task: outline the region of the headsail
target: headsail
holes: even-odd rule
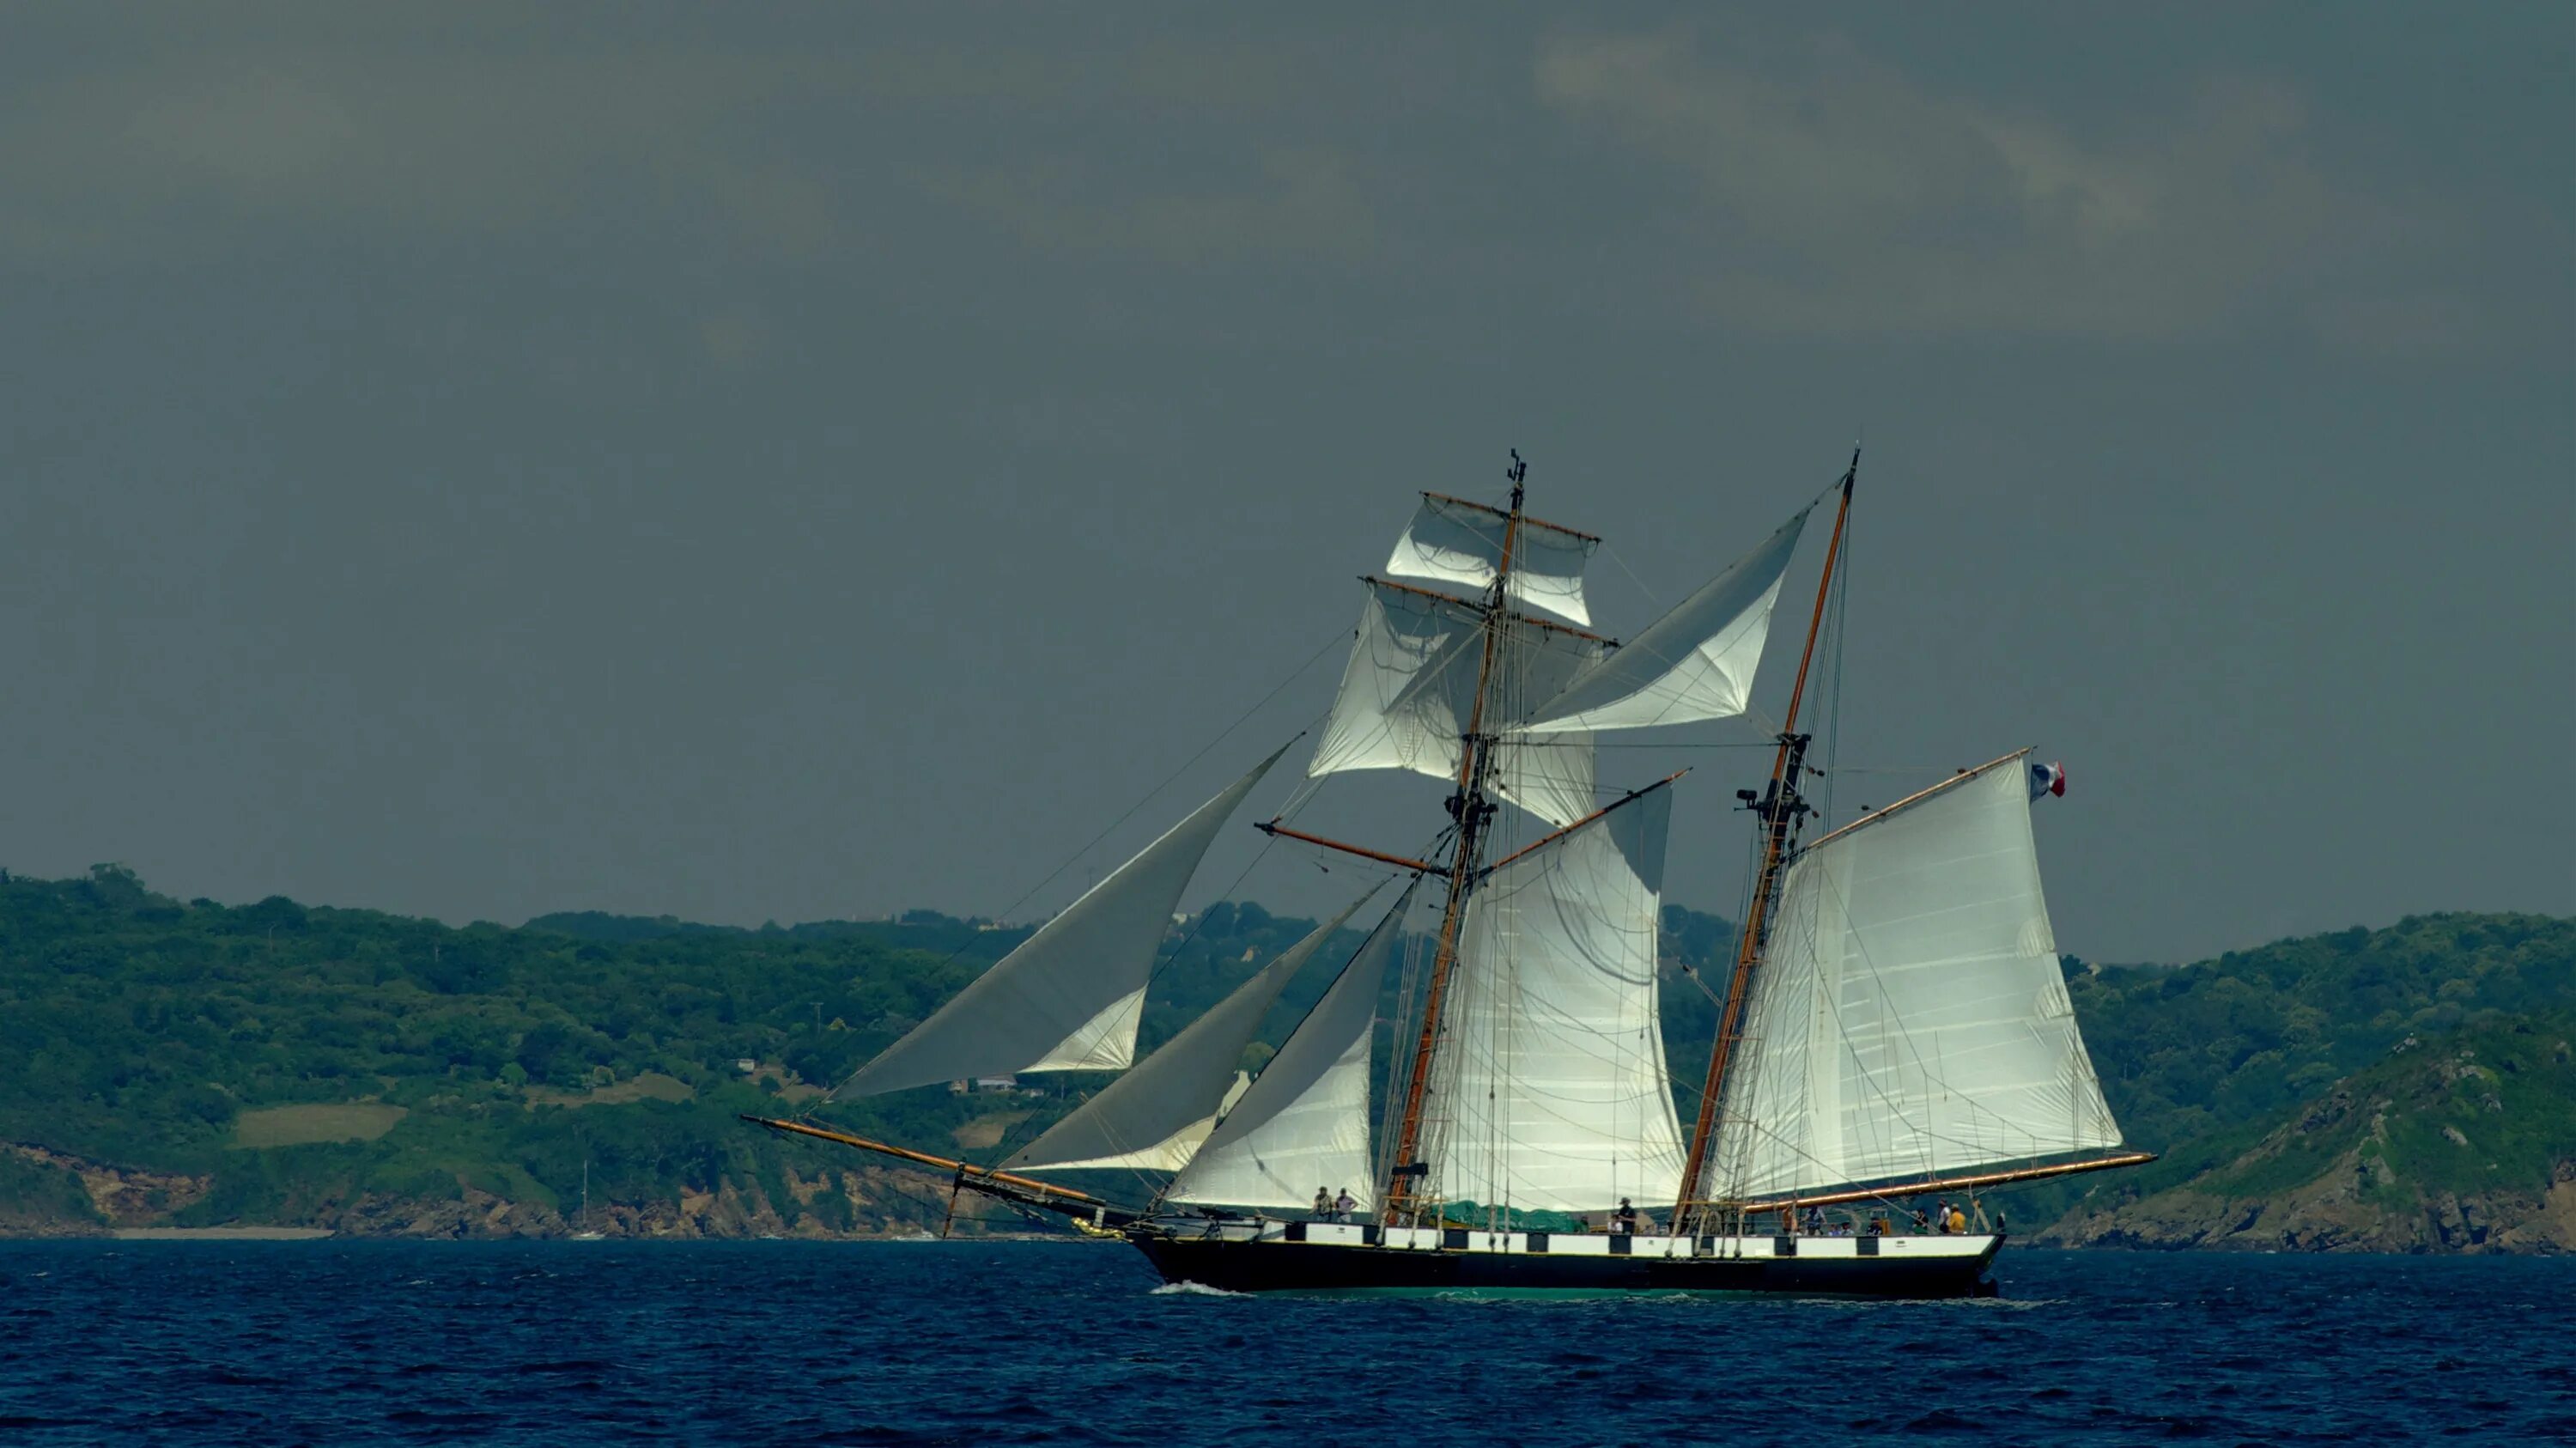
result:
[[[1482,656],[1483,610],[1463,600],[1400,584],[1374,580],[1340,689],[1307,771],[1310,778],[1353,769],[1399,768],[1454,782],[1461,765],[1461,738],[1472,715]],[[1524,617],[1501,619],[1493,673],[1488,683],[1490,725],[1515,703],[1554,698],[1605,650],[1600,640]],[[1503,743],[1494,771],[1493,787],[1504,799],[1560,826],[1593,811],[1592,754],[1586,739],[1553,738],[1541,741]]]
[[[1392,553],[1386,568],[1394,575],[1447,581],[1479,590],[1490,588],[1496,575],[1511,514],[1489,506],[1425,492],[1422,505]],[[1581,576],[1600,539],[1524,517],[1510,562],[1509,595],[1515,601],[1547,610],[1579,624],[1589,624]]]
[[[2067,999],[2037,868],[2020,753],[1960,776],[1817,842],[1789,867],[1724,1104],[1705,1196],[1735,1200],[1932,1175],[2120,1144]]]
[[[1145,987],[1173,908],[1218,829],[1283,753],[1285,745],[1075,901],[925,1021],[867,1064],[841,1090],[849,1094],[874,1094],[969,1077],[1044,1070],[1117,1070],[1130,1065]]]
[[[1164,1194],[1169,1201],[1215,1205],[1294,1208],[1309,1205],[1318,1186],[1336,1192],[1347,1188],[1364,1210],[1375,1204],[1369,1157],[1369,1060],[1377,1000],[1418,880],[1407,888],[1336,979]]]
[[[1101,1090],[1005,1162],[1004,1167],[1113,1168],[1172,1171],[1184,1166],[1209,1134],[1236,1074],[1235,1065],[1287,983],[1367,899],[1366,895],[1305,936],[1132,1069]]]
[[[1499,865],[1471,897],[1428,1102],[1434,1125],[1425,1135],[1431,1187],[1443,1198],[1524,1209],[1583,1211],[1613,1207],[1622,1198],[1666,1200],[1677,1187],[1683,1152],[1662,1050],[1656,970],[1660,896],[1671,794],[1661,783],[1557,839]]]
[[[1765,542],[1622,646],[1591,662],[1515,727],[1522,733],[1645,727],[1728,718],[1742,713],[1748,702],[1781,583],[1809,512],[1803,508]]]

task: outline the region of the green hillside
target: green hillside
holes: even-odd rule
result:
[[[2090,967],[2069,959],[2068,987],[2106,1096],[2130,1142],[2165,1155],[2149,1168],[2023,1189],[2016,1214],[2041,1222],[2088,1196],[2095,1207],[2146,1196],[2217,1167],[2342,1079],[2385,1057],[2402,1043],[2543,1014],[2576,1004],[2576,920],[2528,915],[2439,914],[2404,918],[2392,927],[2294,938],[2185,967]]]
[[[0,1231],[143,1224],[312,1223],[353,1230],[552,1231],[573,1211],[585,1161],[603,1225],[649,1231],[874,1230],[939,1221],[946,1201],[921,1178],[746,1130],[735,1114],[798,1108],[916,1022],[1027,933],[919,911],[891,922],[837,922],[753,930],[594,914],[550,915],[521,928],[465,927],[272,899],[241,907],[158,897],[128,871],[104,865],[78,881],[0,881],[0,1144]],[[835,1105],[834,1124],[928,1148],[980,1155],[1039,1130],[1098,1078],[1030,1078],[1047,1095],[957,1096],[939,1087]],[[1173,931],[1140,1034],[1150,1049],[1314,925],[1225,902]],[[1312,967],[1272,1012],[1263,1040],[1278,1041],[1322,989],[1328,972]],[[1677,941],[1719,939],[1724,923],[1673,912]]]
[[[2197,1143],[2192,1155],[2215,1165],[2163,1173],[2175,1185],[2122,1192],[2084,1203],[2048,1233],[2049,1240],[2078,1244],[2388,1251],[2507,1249],[2576,1252],[2576,1021],[2576,1011],[2494,1018],[2441,1036],[2405,1038],[2399,1048],[2297,1108],[2271,1130],[2243,1129]]]
[[[936,1178],[742,1128],[736,1112],[796,1110],[929,1012],[1026,933],[919,911],[897,920],[743,929],[588,913],[465,927],[272,899],[241,907],[160,897],[120,867],[67,882],[0,878],[0,1231],[95,1230],[104,1225],[302,1224],[349,1230],[472,1234],[563,1231],[588,1162],[596,1226],[630,1233],[846,1232],[937,1224],[948,1205]],[[2576,921],[2458,914],[2279,943],[2183,968],[2067,966],[2071,993],[2112,1104],[2134,1142],[2169,1155],[2153,1169],[2028,1188],[2011,1207],[2018,1222],[2117,1208],[2234,1161],[2303,1104],[2413,1036],[2503,1025],[2565,1005],[2576,968]],[[834,1124],[931,1149],[988,1157],[1040,1130],[1098,1077],[1031,1078],[1037,1094],[956,1094],[938,1087],[833,1105]],[[1225,903],[1173,930],[1142,1029],[1149,1049],[1312,926],[1247,903]],[[1694,1080],[1715,1022],[1709,995],[1673,970],[1729,958],[1732,930],[1717,917],[1666,910],[1665,1037],[1677,1077]],[[1277,1007],[1246,1062],[1256,1065],[1323,988],[1328,971],[1312,967]]]

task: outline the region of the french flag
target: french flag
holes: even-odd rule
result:
[[[2066,771],[2062,763],[2034,763],[2029,766],[2029,797],[2034,800],[2046,795],[2063,797],[2066,790]]]

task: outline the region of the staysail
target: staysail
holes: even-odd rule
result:
[[[1815,843],[1788,868],[1716,1135],[1707,1195],[1739,1201],[1854,1184],[1910,1179],[2120,1144],[2064,989],[2035,854],[2020,753],[1961,775]]]
[[[1194,1204],[1291,1208],[1309,1205],[1317,1189],[1348,1190],[1364,1210],[1375,1203],[1369,1156],[1369,1070],[1372,1027],[1388,963],[1396,950],[1415,886],[1410,884],[1318,1002],[1165,1192],[1166,1200]]]
[[[1747,705],[1781,583],[1809,512],[1802,509],[1761,545],[1616,650],[1595,659],[1515,726],[1521,734],[1647,727],[1728,718],[1741,714]]]
[[[866,1095],[978,1076],[1049,1070],[1118,1070],[1130,1065],[1147,980],[1174,907],[1216,832],[1286,749],[1285,745],[1079,898],[917,1027],[864,1066],[838,1093]]]
[[[1363,903],[1365,896],[1313,930],[1132,1069],[1116,1079],[1005,1162],[1004,1167],[1109,1168],[1174,1171],[1186,1164],[1214,1127],[1240,1057],[1288,982]]]
[[[1668,1200],[1678,1184],[1683,1154],[1663,1053],[1656,972],[1660,897],[1671,796],[1667,781],[1555,839],[1498,866],[1470,898],[1427,1103],[1429,1186],[1443,1199],[1522,1209],[1585,1211],[1614,1207],[1620,1199]]]

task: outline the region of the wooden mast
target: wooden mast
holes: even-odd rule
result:
[[[1705,1164],[1742,1021],[1751,979],[1767,939],[1770,913],[1779,892],[1783,864],[1808,809],[1796,786],[1811,736],[1796,731],[1807,681],[1844,538],[1860,454],[1857,447],[1840,484],[1841,496],[1792,695],[1778,740],[1779,747],[1769,788],[1757,802],[1748,790],[1738,794],[1763,822],[1764,856],[1740,936],[1738,955],[1720,1017],[1672,1220],[1674,1232],[1686,1231],[1695,1193]]]
[[[1495,809],[1483,796],[1490,755],[1481,727],[1500,632],[1507,618],[1508,576],[1523,519],[1526,467],[1515,448],[1507,475],[1513,484],[1500,555],[1486,603],[1481,658],[1470,716],[1462,741],[1458,790],[1449,803],[1457,821],[1457,844],[1448,876],[1443,920],[1425,994],[1423,1022],[1415,1050],[1381,1215],[1391,1225],[1412,1202],[1413,1186],[1424,1170],[1417,1160],[1427,1085],[1436,1051],[1447,983],[1455,965],[1464,904],[1473,879],[1484,827]]]

